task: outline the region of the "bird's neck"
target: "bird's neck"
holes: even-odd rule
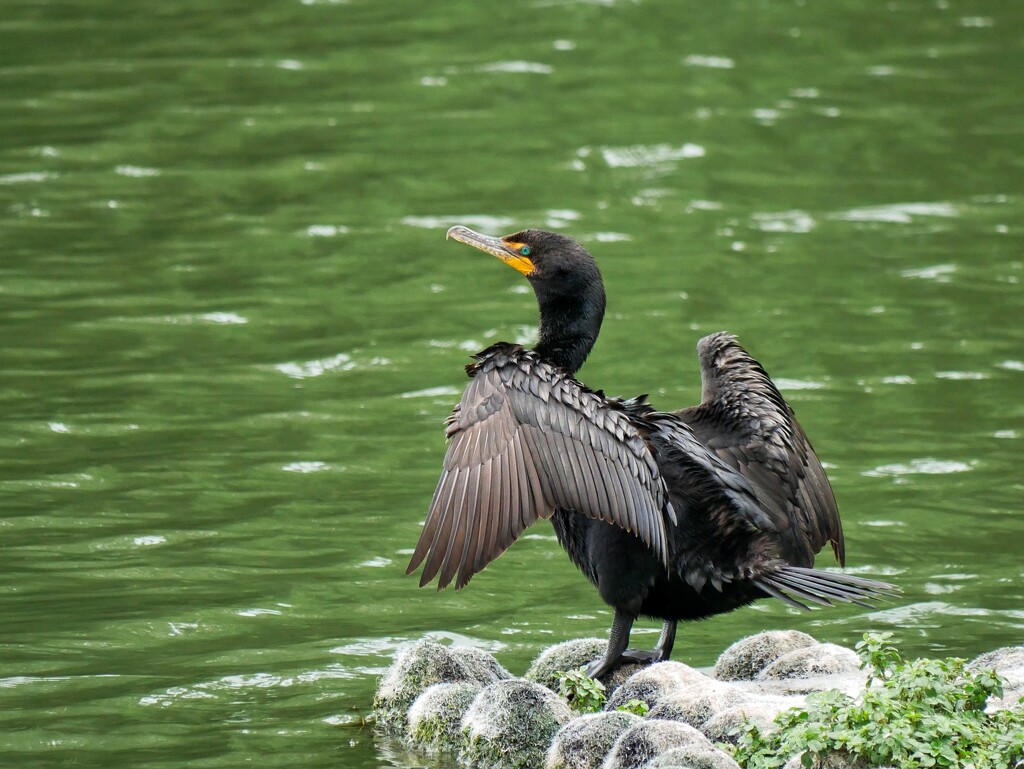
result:
[[[602,291],[598,297],[567,297],[549,298],[540,304],[540,328],[538,344],[533,348],[543,360],[559,367],[571,375],[575,374],[583,364],[597,340],[604,314],[604,297]]]

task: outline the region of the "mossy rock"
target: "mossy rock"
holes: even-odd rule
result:
[[[1017,677],[1024,679],[1024,646],[1015,646],[1013,647],[1003,647],[980,655],[966,665],[969,669],[988,668],[993,669],[1005,678]]]
[[[860,660],[856,653],[849,649],[830,643],[817,643],[790,651],[777,658],[761,670],[757,675],[758,680],[775,679],[806,678],[819,676],[855,673],[860,669]]]
[[[647,714],[648,718],[653,718],[676,721],[701,729],[704,724],[718,713],[734,706],[749,703],[758,696],[735,685],[720,684],[712,688],[702,689],[689,689],[673,692],[666,696]]]
[[[462,745],[462,719],[470,706],[483,687],[477,684],[460,682],[435,684],[427,688],[415,701],[409,710],[406,738],[410,746],[426,752],[456,752]]]
[[[536,682],[557,693],[559,692],[559,673],[575,670],[602,656],[608,644],[604,639],[588,638],[567,641],[547,648],[534,660],[524,675],[524,679]]]
[[[719,657],[713,672],[714,678],[725,681],[736,681],[753,680],[764,668],[783,655],[797,649],[814,645],[818,643],[813,637],[799,631],[787,630],[785,631],[768,631],[744,638],[729,646]]]
[[[666,661],[653,664],[634,673],[609,696],[605,709],[614,710],[634,699],[645,702],[650,708],[656,707],[661,700],[675,692],[686,691],[704,691],[717,685],[714,680],[697,670],[681,662]]]
[[[521,679],[500,680],[487,686],[478,694],[464,716],[462,724],[463,746],[459,756],[461,762],[469,766],[490,769],[535,769],[543,764],[545,755],[556,733],[574,716],[565,700],[539,684]]]
[[[733,706],[717,713],[702,725],[701,731],[714,742],[737,744],[748,723],[756,725],[763,735],[779,729],[773,720],[780,713],[799,703],[790,698],[782,697],[760,697],[743,704]]]
[[[740,766],[730,755],[715,747],[708,748],[694,745],[670,749],[645,765],[642,769],[740,769]]]
[[[470,647],[446,646],[430,641],[422,640],[401,649],[394,662],[381,679],[374,700],[374,714],[378,725],[387,730],[402,730],[406,729],[408,711],[413,702],[429,687],[435,684],[465,682],[483,686],[512,676],[491,655]]]
[[[601,769],[639,769],[671,749],[691,747],[710,751],[714,746],[702,733],[690,726],[677,722],[654,719],[646,719],[622,734],[614,744]]]
[[[565,725],[557,734],[547,754],[546,769],[598,769],[620,735],[628,729],[640,723],[643,719],[631,713],[618,711],[589,714],[576,718]]]

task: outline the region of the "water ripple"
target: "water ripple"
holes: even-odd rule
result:
[[[782,212],[768,213],[755,213],[753,217],[759,229],[766,232],[777,232],[806,233],[811,231],[817,224],[814,218],[807,212],[800,210],[791,210]]]
[[[454,386],[438,386],[414,391],[404,392],[398,397],[405,398],[433,397],[450,396],[457,396],[462,392]]]
[[[695,54],[691,54],[684,59],[684,65],[717,69],[733,69],[735,65],[734,59],[722,56],[710,56]]]
[[[916,474],[950,474],[970,471],[977,465],[976,461],[966,462],[951,460],[942,460],[931,458],[921,458],[912,460],[908,463],[897,463],[878,466],[861,474],[868,477],[893,477]]]
[[[779,390],[815,390],[827,387],[827,383],[810,380],[804,380],[781,377],[777,377],[773,379]]]
[[[551,74],[554,70],[550,65],[534,62],[517,60],[515,61],[502,61],[490,63],[477,67],[477,71],[481,72],[496,73],[523,74]]]
[[[4,175],[0,175],[0,185],[8,185],[46,181],[53,178],[56,178],[57,174],[46,172],[24,172]]]
[[[129,165],[120,165],[115,168],[115,173],[121,176],[138,178],[159,176],[161,173],[159,169]]]
[[[320,461],[298,461],[286,464],[281,467],[282,471],[304,474],[319,472],[332,468],[328,463]]]
[[[341,225],[310,225],[305,231],[307,236],[312,237],[333,237],[346,234],[350,231],[348,227]]]
[[[625,233],[615,232],[598,232],[583,236],[584,241],[591,239],[597,242],[621,242],[630,241],[633,239],[631,235]]]
[[[181,700],[209,699],[218,699],[221,693],[255,689],[285,688],[300,684],[307,684],[329,679],[352,679],[356,674],[339,666],[322,670],[307,671],[293,676],[278,675],[267,673],[228,675],[213,681],[200,683],[193,686],[171,687],[160,693],[142,697],[139,701],[139,705],[148,706],[158,705],[165,707],[170,706]]]
[[[707,153],[703,146],[692,143],[687,143],[677,146],[667,144],[637,145],[618,147],[601,147],[601,154],[609,168],[629,168],[659,166],[669,164],[682,160],[702,157]]]
[[[913,222],[914,218],[919,216],[938,217],[957,217],[960,213],[959,208],[953,204],[948,202],[916,203],[901,203],[851,209],[832,214],[831,218],[848,221],[863,222],[874,222],[908,224]]]
[[[237,313],[219,311],[204,313],[186,313],[171,315],[135,317],[118,317],[110,319],[118,322],[131,323],[150,323],[180,325],[207,324],[220,325],[243,325],[249,322],[247,318]]]
[[[345,372],[370,367],[387,366],[391,364],[390,358],[374,357],[362,363],[355,360],[351,355],[344,353],[339,354],[325,358],[302,362],[288,362],[274,365],[276,370],[292,378],[301,379],[317,377],[330,373]]]
[[[939,371],[934,375],[940,379],[969,381],[984,380],[990,378],[990,375],[984,372],[970,371]]]
[[[908,269],[901,271],[901,276],[907,278],[923,279],[943,283],[948,283],[952,274],[958,269],[955,264],[947,263],[920,268]]]
[[[407,216],[402,218],[401,223],[408,226],[430,229],[446,229],[459,224],[472,227],[491,232],[508,229],[513,226],[515,220],[507,217],[499,217],[483,215],[465,215],[461,216]]]

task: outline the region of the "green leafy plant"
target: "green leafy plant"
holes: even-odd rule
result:
[[[568,701],[575,710],[586,713],[597,712],[601,710],[606,702],[605,687],[601,682],[588,676],[583,667],[570,671],[557,672],[559,684],[559,691]]]
[[[868,685],[874,680],[882,681],[890,678],[902,661],[900,654],[892,642],[893,634],[889,632],[880,633],[866,633],[861,641],[856,644],[855,649],[862,661],[861,668],[868,670]]]
[[[749,724],[733,751],[737,760],[748,769],[774,769],[783,765],[791,755],[800,755],[803,766],[811,768],[817,755],[838,752],[864,760],[869,766],[894,765],[906,769],[939,769],[972,766],[976,769],[1009,769],[1024,766],[1024,712],[1017,710],[984,711],[989,698],[1002,696],[1002,683],[992,669],[969,670],[959,658],[903,660],[891,641],[891,634],[866,634],[856,648],[873,684],[855,699],[832,689],[810,696],[805,710],[793,709],[776,717],[777,729],[766,734]]]
[[[633,698],[616,708],[617,711],[629,712],[642,717],[646,715],[650,710],[650,706],[645,702],[639,699]]]

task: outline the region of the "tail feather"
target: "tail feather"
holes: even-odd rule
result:
[[[830,607],[836,601],[853,603],[869,608],[874,608],[868,601],[882,600],[899,592],[898,588],[886,583],[855,576],[792,566],[783,566],[755,580],[755,584],[770,595],[800,608],[809,609],[804,601]]]
[[[755,584],[771,596],[776,598],[796,608],[808,611],[810,611],[811,607],[791,597],[764,580],[756,580]]]

